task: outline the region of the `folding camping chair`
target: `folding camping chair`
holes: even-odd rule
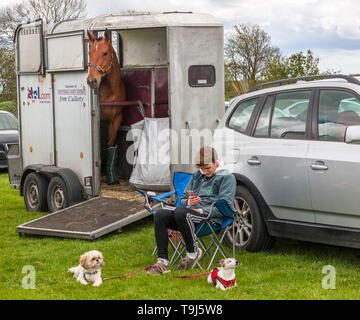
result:
[[[219,251],[224,258],[227,258],[227,254],[222,245],[223,240],[231,225],[232,227],[232,237],[234,240],[234,224],[232,224],[234,217],[234,210],[223,200],[218,200],[212,204],[210,211],[206,220],[197,225],[195,229],[199,244],[204,250],[204,254],[208,255],[212,254],[210,262],[207,268],[208,270]],[[163,208],[170,206],[179,207],[182,194],[192,176],[192,174],[180,172],[174,172],[173,183],[175,190],[158,195],[154,195],[154,193],[146,193],[145,191],[138,189],[138,190],[145,198],[145,208],[154,214],[157,212],[151,208],[155,200],[161,202]],[[181,258],[185,250],[185,244],[179,231],[169,230],[168,234],[169,238],[169,242],[174,251],[169,263],[174,264]],[[215,205],[224,216],[222,224],[216,227],[210,222],[209,218]],[[172,203],[164,200],[166,198],[176,193],[177,199],[176,203]],[[201,239],[209,236],[210,242],[208,246],[204,243],[206,242]],[[233,256],[235,256],[235,246],[233,241]],[[173,241],[173,236],[179,241]],[[200,269],[203,269],[201,265],[197,263]],[[215,248],[214,252],[211,251],[214,246]],[[156,246],[153,253],[154,255],[156,251]],[[219,234],[223,231],[222,235]]]

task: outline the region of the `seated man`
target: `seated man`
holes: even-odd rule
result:
[[[165,209],[158,210],[154,216],[155,237],[158,251],[158,258],[156,263],[153,268],[148,271],[148,274],[161,274],[170,272],[168,257],[168,229],[180,231],[183,237],[186,247],[186,257],[181,260],[177,270],[183,270],[193,268],[200,259],[202,255],[202,251],[197,245],[197,238],[195,232],[195,227],[205,219],[210,211],[211,204],[216,201],[222,199],[226,201],[232,208],[236,191],[236,181],[234,176],[228,170],[219,168],[219,163],[215,149],[208,147],[202,147],[195,158],[196,167],[200,169],[194,173],[182,195],[181,202],[181,206],[177,208],[173,211]],[[223,216],[215,206],[210,217],[210,222],[218,227],[222,222]],[[189,195],[187,191],[193,191],[194,195]]]

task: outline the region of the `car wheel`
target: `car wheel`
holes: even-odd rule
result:
[[[27,210],[32,212],[35,211],[48,211],[47,198],[48,181],[46,177],[38,173],[33,172],[26,176],[24,183],[24,199],[25,205]]]
[[[270,249],[273,244],[275,239],[269,235],[258,206],[252,194],[246,187],[241,185],[237,186],[236,195],[234,203],[236,211],[234,223],[235,231],[234,229],[235,248],[239,250],[245,250],[253,252]],[[230,228],[227,232],[225,239],[226,243],[231,247],[233,242],[232,228]]]
[[[61,177],[57,176],[53,177],[55,178],[52,178],[49,184],[47,194],[48,205],[49,209],[51,212],[55,212],[63,209],[69,206],[68,190],[64,181]]]

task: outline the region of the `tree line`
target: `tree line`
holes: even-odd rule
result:
[[[254,86],[259,83],[295,77],[320,74],[319,65],[319,58],[314,57],[312,51],[294,53],[289,56],[284,56],[278,47],[272,45],[270,36],[258,25],[248,24],[238,24],[233,27],[233,32],[225,41],[224,53],[225,89],[225,100],[244,93]],[[82,18],[86,17],[86,5],[85,0],[23,0],[17,4],[0,9],[0,101],[16,101],[17,97],[16,90],[15,56],[14,43],[14,33],[19,24],[42,18],[45,24],[55,23],[64,20]],[[329,70],[324,73],[331,73]]]

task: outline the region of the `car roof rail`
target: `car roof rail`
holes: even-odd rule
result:
[[[290,82],[305,81],[315,80],[332,79],[343,79],[350,83],[359,84],[360,86],[360,81],[354,77],[353,76],[345,75],[318,75],[314,76],[308,76],[292,78],[284,79],[265,83],[257,85],[247,91],[251,92],[259,90],[269,86],[280,86],[284,84],[289,84]]]

